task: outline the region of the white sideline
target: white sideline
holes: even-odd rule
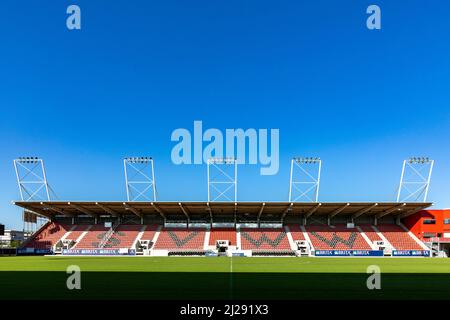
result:
[[[294,241],[292,236],[290,232],[290,230],[288,226],[284,226],[287,237],[288,238],[291,249],[292,250],[296,251],[297,249]]]
[[[430,248],[429,248],[409,230],[401,223],[399,223],[399,226],[408,233],[409,236],[419,245],[420,245],[423,250],[430,250]]]
[[[374,244],[372,243],[371,242],[367,235],[364,232],[359,226],[356,226],[356,228],[364,239],[368,244],[371,248],[371,249],[375,250],[376,249]]]

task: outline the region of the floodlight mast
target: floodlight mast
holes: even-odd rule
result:
[[[305,201],[308,202],[318,202],[320,184],[321,168],[321,159],[317,157],[295,157],[291,160],[290,177],[289,198],[289,202]],[[306,179],[298,177],[300,174],[304,175]],[[306,186],[306,188],[302,188],[301,186]]]
[[[33,201],[50,201],[50,191],[52,191],[47,180],[45,166],[43,160],[37,157],[20,157],[13,160],[14,167],[21,200],[26,202]],[[24,209],[22,213],[23,223],[23,228],[24,232],[31,234],[38,229],[38,225],[40,226],[47,222],[48,219],[40,216],[28,210]],[[26,213],[32,214],[34,216],[27,215]],[[55,197],[54,192],[52,193]]]
[[[21,199],[23,201],[50,201],[49,187],[47,182],[46,173],[43,160],[36,157],[20,157],[13,160],[18,185]]]
[[[211,158],[207,160],[207,173],[208,195],[208,202],[219,201],[224,201],[237,202],[237,160],[234,158]],[[221,168],[223,166],[230,166],[230,165],[234,166],[233,175],[228,173]],[[211,168],[215,169],[218,174],[213,177],[211,173]],[[233,190],[233,195],[234,196],[230,197],[230,191]]]
[[[127,157],[123,159],[124,165],[124,172],[126,185],[127,201],[157,201],[155,177],[154,172],[154,160],[150,157]]]
[[[426,202],[431,179],[432,172],[435,161],[427,157],[412,157],[403,161],[402,171],[397,196],[397,202],[414,201],[421,201]],[[406,178],[407,174],[411,175],[411,180]],[[427,172],[421,172],[427,169]]]

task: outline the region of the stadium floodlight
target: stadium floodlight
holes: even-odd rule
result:
[[[208,159],[207,164],[208,199],[208,202],[215,201],[230,201],[237,202],[237,159],[228,157],[226,158],[212,158]]]
[[[15,171],[21,199],[23,201],[50,201],[49,185],[48,184],[43,160],[37,157],[20,157],[13,160]]]
[[[319,189],[320,185],[321,165],[321,159],[317,157],[294,157],[291,161],[289,196],[289,202],[299,202],[303,201],[310,202],[318,202]]]
[[[26,202],[35,201],[51,201],[50,193],[55,197],[56,196],[47,181],[46,172],[43,160],[37,157],[20,157],[13,160],[20,196],[21,200]],[[46,223],[48,219],[28,210],[24,210],[22,215],[23,221],[23,231],[30,234],[39,229],[40,226]]]
[[[154,163],[152,157],[126,157],[124,160],[124,170],[126,186],[127,198],[128,201],[156,201],[156,188],[154,172]]]
[[[427,157],[413,157],[403,161],[402,171],[397,196],[397,202],[415,201],[418,202],[422,201],[426,203],[434,162],[435,161]]]

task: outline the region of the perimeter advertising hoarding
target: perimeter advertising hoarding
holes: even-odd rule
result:
[[[135,255],[136,251],[133,249],[124,249],[126,250],[120,249],[64,249],[62,252],[63,255]]]
[[[315,256],[383,256],[383,251],[377,250],[316,250],[315,252]]]
[[[426,256],[426,257],[430,256],[430,251],[428,250],[393,250],[392,252],[392,256]]]

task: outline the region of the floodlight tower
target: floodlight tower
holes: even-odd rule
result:
[[[45,169],[43,160],[36,157],[19,157],[13,161],[16,174],[17,182],[19,187],[20,195],[22,201],[50,201],[49,187],[47,182]]]
[[[237,202],[237,160],[234,158],[210,158],[207,162],[207,171],[208,193],[208,202],[215,201],[230,201]]]
[[[50,191],[51,189],[47,181],[45,168],[43,160],[37,157],[20,157],[13,160],[21,201],[50,201]],[[38,229],[39,226],[47,222],[48,219],[39,216],[34,213],[27,210],[23,210],[23,228],[24,232],[31,233]]]
[[[318,202],[319,189],[320,185],[321,165],[321,159],[316,157],[296,157],[291,160],[290,179],[289,198],[289,202]]]
[[[124,160],[124,170],[126,186],[127,198],[128,201],[156,201],[156,189],[154,171],[154,163],[152,157],[126,157]]]
[[[434,161],[426,157],[412,157],[409,159],[403,161],[402,173],[401,176],[397,196],[397,202],[404,202],[408,201],[419,202],[421,201],[426,202],[429,188]]]

